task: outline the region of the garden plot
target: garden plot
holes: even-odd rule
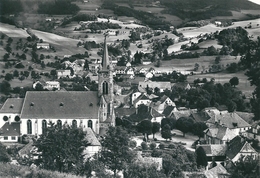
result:
[[[15,26],[2,23],[0,23],[0,31],[10,37],[12,37],[25,38],[29,36],[27,32],[26,31],[26,30],[19,28],[15,27]]]

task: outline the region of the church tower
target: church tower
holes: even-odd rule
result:
[[[98,95],[100,98],[100,112],[99,116],[100,126],[105,125],[105,124],[114,126],[115,124],[114,109],[113,102],[114,104],[113,87],[113,68],[112,64],[109,59],[107,45],[106,41],[106,37],[105,35],[104,43],[103,54],[101,66],[98,75]]]

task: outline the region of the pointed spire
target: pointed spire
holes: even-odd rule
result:
[[[108,70],[109,62],[108,49],[107,50],[106,37],[108,35],[105,35],[104,42],[103,56],[102,61],[102,70]]]

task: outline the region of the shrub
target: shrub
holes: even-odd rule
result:
[[[148,146],[146,142],[143,142],[142,141],[141,146],[143,150],[147,150],[148,148]]]
[[[129,142],[129,146],[132,148],[135,148],[137,146],[137,142],[134,140],[133,140]]]
[[[175,148],[175,145],[173,144],[169,144],[168,148],[173,149]]]
[[[162,151],[160,150],[154,149],[151,154],[152,157],[161,157],[162,153]]]
[[[159,147],[160,149],[164,149],[165,148],[165,144],[164,143],[160,143]]]
[[[157,141],[159,139],[155,138],[154,137],[154,141]]]
[[[149,145],[151,150],[154,150],[156,147],[156,143],[152,143]]]

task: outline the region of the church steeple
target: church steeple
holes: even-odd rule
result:
[[[109,69],[109,59],[107,45],[106,40],[106,36],[105,34],[104,42],[104,46],[103,51],[104,49],[103,53],[102,64],[102,69],[100,70],[105,71]]]

